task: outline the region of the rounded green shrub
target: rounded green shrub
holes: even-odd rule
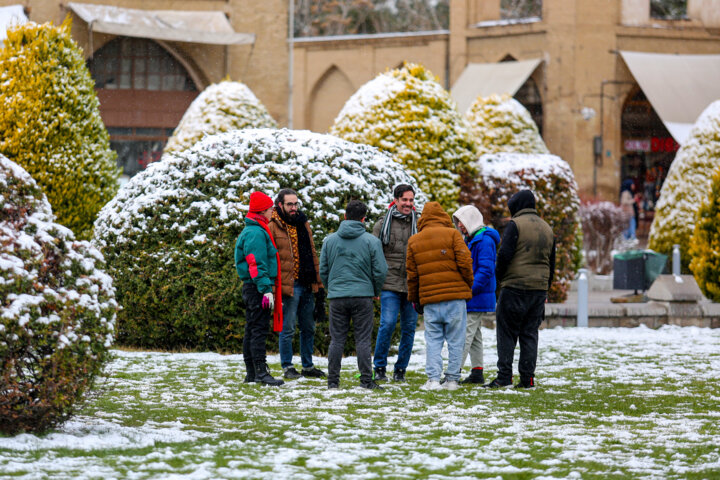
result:
[[[693,127],[685,143],[680,149],[671,165],[660,194],[649,236],[648,248],[671,256],[673,244],[679,244],[684,251],[690,243],[690,239],[695,228],[696,217],[702,203],[707,197],[707,192],[710,191],[712,175],[720,165],[720,99],[706,108]],[[682,271],[689,272],[690,255],[681,255]]]
[[[294,187],[310,220],[316,245],[319,249],[323,239],[337,229],[349,199],[362,199],[369,207],[368,218],[375,218],[385,211],[394,186],[399,183],[415,183],[399,164],[376,148],[344,141],[331,136],[283,129],[243,129],[207,137],[185,151],[167,155],[130,180],[113,200],[103,208],[95,225],[95,239],[102,249],[116,283],[118,300],[123,308],[118,316],[118,341],[124,344],[165,349],[182,348],[241,351],[244,322],[244,311],[240,291],[241,284],[233,264],[235,242],[244,225],[243,217],[251,191],[260,190],[273,197],[281,188]],[[419,203],[424,202],[424,195],[418,193]]]
[[[24,431],[42,432],[70,418],[76,404],[84,398],[109,357],[108,349],[112,342],[117,308],[112,280],[103,270],[103,258],[99,251],[85,241],[76,241],[70,230],[56,223],[49,204],[41,189],[28,173],[15,163],[0,155],[0,267],[0,433],[12,434]]]
[[[715,302],[720,301],[720,257],[718,253],[720,249],[720,169],[717,169],[712,178],[710,191],[701,206],[697,216],[690,244],[689,253],[691,259],[689,267],[704,295],[709,299]]]
[[[98,100],[94,90],[94,82],[86,66],[82,51],[71,37],[71,23],[67,19],[60,27],[30,23],[10,29],[0,55],[0,152],[27,170],[43,189],[59,222],[68,227],[80,238],[87,239],[92,236],[92,226],[98,212],[117,192],[120,170],[116,165],[116,154],[110,149],[108,133],[100,117]]]
[[[570,284],[582,262],[582,232],[579,216],[580,201],[573,172],[567,162],[554,155],[507,153],[495,153],[482,155],[474,165],[479,173],[478,179],[465,177],[462,183],[461,204],[475,204],[482,212],[486,223],[491,224],[501,232],[511,216],[506,203],[513,194],[522,189],[532,189],[536,199],[536,205],[539,215],[552,227],[556,241],[556,265],[553,284],[548,294],[549,302],[560,303],[565,301]]]
[[[237,129],[252,128],[277,128],[277,124],[265,107],[247,86],[242,83],[227,80],[209,86],[193,101],[165,146],[164,152],[172,152],[185,150],[206,136]]]
[[[460,174],[469,170],[469,164],[475,157],[475,147],[468,129],[467,122],[457,113],[454,101],[432,73],[419,65],[406,63],[403,68],[381,74],[360,88],[347,102],[336,119],[329,132],[352,142],[375,146],[393,155],[417,181],[419,186],[431,199],[440,202],[446,210],[456,208],[458,199]]]
[[[541,154],[548,154],[549,152],[539,133],[538,128],[527,109],[515,99],[506,94],[500,95],[494,94],[487,97],[478,97],[469,108],[465,115],[469,125],[471,133],[477,145],[478,154],[506,152],[510,153]]]

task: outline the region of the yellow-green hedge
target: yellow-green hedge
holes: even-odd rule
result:
[[[28,24],[8,30],[8,35],[0,54],[0,152],[27,170],[43,189],[59,222],[68,227],[80,238],[90,238],[94,219],[102,206],[114,196],[118,188],[119,170],[116,165],[116,154],[109,148],[109,137],[99,113],[99,103],[94,90],[94,82],[86,66],[82,51],[71,37],[71,22],[67,19],[61,26]]]
[[[467,123],[457,111],[454,102],[432,73],[420,65],[407,63],[401,68],[381,74],[358,90],[348,101],[329,132],[346,140],[374,146],[392,154],[418,182],[419,188],[426,192],[431,199],[440,202],[446,210],[455,208],[458,202],[460,174],[472,169],[469,164],[475,157],[475,147],[470,134]]]
[[[538,128],[527,109],[515,99],[506,94],[500,95],[494,94],[487,97],[478,97],[465,114],[472,134],[477,144],[478,155],[502,152],[532,154],[548,154],[549,152],[539,133]]]
[[[691,258],[690,267],[699,286],[705,296],[715,302],[720,301],[720,257],[718,253],[720,249],[720,168],[713,174],[710,191],[706,199],[700,207],[691,239],[689,253]]]

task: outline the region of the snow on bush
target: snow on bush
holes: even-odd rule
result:
[[[554,281],[549,294],[549,302],[562,302],[566,299],[569,286],[581,264],[582,234],[578,214],[580,204],[573,172],[567,162],[554,155],[503,153],[482,155],[473,166],[480,173],[477,179],[464,177],[460,200],[462,204],[475,204],[483,214],[485,221],[501,231],[509,219],[510,213],[507,206],[508,201],[513,194],[522,189],[531,189],[535,196],[538,213],[552,227],[556,241],[556,265]]]
[[[119,341],[126,344],[158,348],[189,348],[240,351],[244,321],[239,282],[233,263],[234,244],[244,224],[243,218],[251,191],[259,190],[273,196],[283,187],[295,188],[311,223],[316,245],[337,228],[342,219],[346,203],[351,199],[362,199],[369,207],[368,219],[375,219],[386,210],[390,193],[397,183],[415,183],[395,161],[377,149],[344,141],[331,136],[302,131],[266,129],[244,129],[208,137],[183,152],[168,155],[133,178],[101,212],[96,223],[96,240],[105,255],[118,290],[118,299],[123,308],[119,315]],[[424,203],[424,195],[418,191],[418,202]]]
[[[630,219],[630,215],[623,211],[621,207],[609,201],[601,201],[597,202],[582,202],[579,211],[582,226],[584,254],[587,266],[595,274],[608,275],[613,271],[613,264],[612,251],[619,248],[623,242],[622,233],[628,226]]]
[[[71,25],[69,20],[58,27],[48,24],[39,25],[28,23],[8,31],[8,38],[0,53],[0,152],[26,169],[44,190],[59,222],[68,227],[80,238],[90,239],[92,226],[98,212],[116,193],[120,171],[116,164],[116,154],[110,148],[109,137],[101,118],[93,80],[86,66],[82,50],[71,37]]]
[[[706,108],[693,127],[686,142],[680,149],[671,165],[657,204],[654,219],[650,230],[648,247],[655,251],[670,255],[674,244],[679,244],[684,249],[689,245],[691,236],[695,227],[696,216],[711,187],[712,174],[720,165],[720,99]],[[681,257],[683,271],[687,272],[690,258],[687,254]]]
[[[164,152],[182,151],[190,147],[205,136],[224,132],[236,129],[253,128],[277,128],[277,124],[265,107],[247,86],[242,83],[227,80],[209,86],[193,101],[165,146]]]
[[[431,200],[439,201],[447,210],[457,206],[459,174],[467,170],[470,162],[475,158],[474,145],[465,120],[457,113],[455,104],[433,74],[420,65],[406,63],[403,68],[381,74],[360,88],[347,102],[336,119],[329,132],[352,142],[375,146],[392,154],[417,181],[420,188],[428,194]]]
[[[538,128],[527,109],[515,99],[506,94],[500,95],[494,94],[487,97],[478,97],[473,103],[465,114],[472,135],[476,141],[478,154],[506,152],[514,153],[539,154],[548,154],[549,152],[539,133]]]
[[[710,191],[699,210],[690,244],[689,253],[691,260],[689,267],[704,295],[709,299],[715,302],[720,302],[720,256],[718,252],[720,245],[720,169],[716,169],[712,179]]]
[[[56,223],[49,204],[41,189],[24,169],[0,154],[0,193],[2,200],[0,215],[0,333],[0,431],[9,434],[25,431],[43,431],[69,418],[75,405],[93,385],[93,381],[108,359],[108,348],[111,344],[117,307],[111,278],[102,271],[103,259],[99,251],[84,241],[76,241],[70,230]]]

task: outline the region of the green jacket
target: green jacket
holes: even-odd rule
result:
[[[327,292],[327,298],[364,297],[372,297],[379,296],[386,277],[388,267],[383,252],[380,240],[367,232],[363,223],[355,220],[346,220],[341,223],[339,230],[328,236],[323,243],[320,259],[320,276]]]
[[[407,280],[406,261],[408,240],[412,233],[412,218],[409,216],[405,219],[393,218],[390,230],[390,239],[389,244],[382,246],[384,255],[388,266],[388,273],[382,290],[404,293],[408,292]],[[381,233],[382,225],[386,215],[381,216],[373,228],[373,235],[379,238]]]
[[[254,283],[261,294],[271,292],[277,276],[277,260],[276,255],[277,251],[273,245],[271,239],[267,233],[257,221],[245,217],[245,227],[236,241],[234,257],[237,272],[242,281]]]

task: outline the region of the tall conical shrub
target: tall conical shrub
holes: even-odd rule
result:
[[[80,238],[90,238],[97,212],[117,193],[119,172],[115,161],[116,155],[109,147],[109,137],[100,117],[98,100],[94,90],[94,83],[86,66],[82,51],[71,37],[71,23],[69,19],[60,26],[30,23],[10,30],[0,56],[0,152],[27,170],[43,189],[59,222],[68,227]]]
[[[704,295],[714,302],[720,301],[720,257],[718,253],[720,249],[720,169],[717,169],[712,178],[710,192],[701,206],[697,216],[693,234],[691,238],[689,253],[691,259],[689,267]]]
[[[515,99],[506,94],[500,95],[494,94],[487,97],[478,97],[464,115],[470,126],[470,130],[476,142],[478,154],[506,152],[510,153],[541,154],[548,154],[549,152],[539,133],[538,128],[527,109]]]
[[[685,143],[680,149],[671,165],[657,204],[654,219],[651,226],[648,245],[651,249],[671,256],[674,243],[679,245],[684,249],[689,245],[691,236],[695,228],[695,221],[702,202],[707,198],[707,193],[710,189],[712,175],[720,165],[720,99],[708,106],[698,119]],[[687,272],[690,258],[687,254],[681,257],[683,271]]]
[[[253,128],[277,128],[277,124],[265,107],[247,86],[240,82],[222,81],[222,82],[208,86],[191,104],[165,147],[164,152],[182,151],[190,147],[205,136],[236,129]]]
[[[456,110],[455,102],[430,71],[417,64],[406,63],[402,68],[383,73],[360,88],[347,102],[336,119],[329,133],[350,141],[374,146],[392,154],[418,182],[419,187],[433,200],[438,201],[448,210],[457,206],[460,174],[470,169],[469,164],[475,158],[474,145],[466,122]]]

